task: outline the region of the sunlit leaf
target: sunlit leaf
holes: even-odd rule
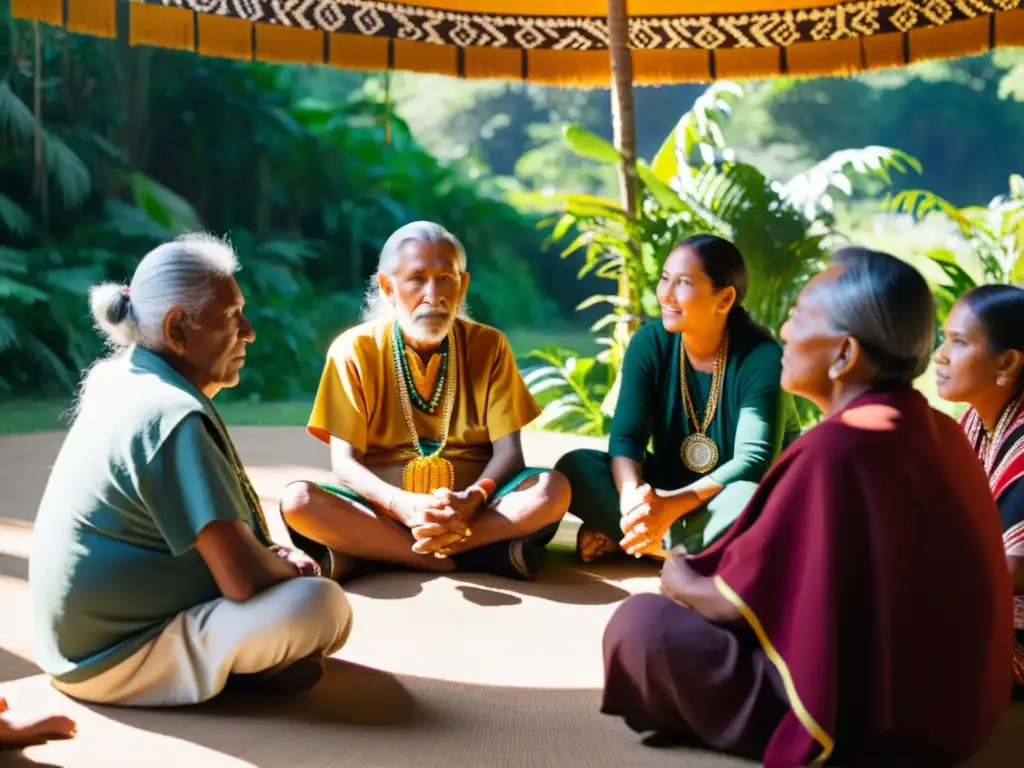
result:
[[[567,125],[563,131],[563,137],[566,143],[573,152],[579,156],[606,164],[614,164],[619,162],[620,154],[612,144],[588,130],[578,125]]]

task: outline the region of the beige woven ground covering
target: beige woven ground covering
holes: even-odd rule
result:
[[[32,662],[26,578],[31,522],[62,434],[50,433],[0,438],[0,693],[16,707],[56,707],[79,719],[80,731],[76,740],[28,749],[23,755],[0,751],[0,766],[33,765],[91,768],[264,768],[388,766],[475,768],[494,766],[580,766],[697,768],[746,764],[709,753],[644,748],[620,722],[598,714],[601,679],[600,645],[603,626],[618,602],[628,594],[655,588],[656,570],[641,566],[576,567],[565,554],[556,556],[537,582],[525,585],[488,577],[423,577],[406,573],[367,577],[348,586],[357,620],[350,642],[334,659],[328,678],[313,691],[291,699],[265,700],[223,699],[191,710],[139,711],[77,705],[51,689]],[[274,510],[280,489],[292,478],[326,477],[326,452],[300,430],[287,428],[241,428],[232,431],[267,509]],[[970,765],[1012,768],[1024,765],[1024,707],[1012,710],[987,749]],[[527,434],[528,461],[545,466],[581,441],[562,436]],[[576,525],[566,520],[557,541],[571,543]]]

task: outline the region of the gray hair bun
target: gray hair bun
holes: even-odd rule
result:
[[[126,347],[135,343],[135,324],[132,317],[131,301],[124,286],[110,281],[94,286],[90,291],[89,297],[91,313],[99,330],[110,344],[119,347]]]

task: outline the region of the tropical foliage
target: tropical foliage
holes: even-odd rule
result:
[[[65,395],[75,386],[80,370],[103,351],[86,313],[86,289],[100,279],[129,280],[139,258],[151,247],[184,231],[202,229],[231,238],[243,264],[239,276],[259,338],[237,396],[276,399],[306,395],[315,388],[327,343],[337,331],[356,320],[364,288],[384,239],[398,226],[421,218],[441,222],[459,234],[472,257],[471,308],[476,318],[496,324],[538,324],[554,314],[553,303],[541,291],[529,260],[543,241],[534,221],[506,203],[501,189],[458,162],[446,165],[424,150],[375,84],[376,76],[335,73],[328,88],[316,72],[219,60],[70,35],[53,28],[10,22],[10,35],[0,41],[0,56],[11,63],[0,80],[0,395]]]
[[[558,350],[542,350],[545,376],[538,375],[535,391],[550,400],[548,422],[563,429],[599,433],[614,405],[615,381],[634,321],[660,317],[655,291],[664,260],[675,245],[692,234],[713,233],[734,241],[745,257],[750,275],[750,291],[743,304],[758,322],[777,334],[797,292],[821,269],[830,248],[843,239],[833,226],[836,200],[853,195],[856,182],[865,178],[888,186],[894,174],[922,171],[918,161],[899,150],[876,146],[839,151],[784,183],[770,179],[753,165],[739,161],[723,139],[723,126],[744,90],[731,82],[713,84],[680,120],[650,164],[638,164],[642,198],[640,215],[632,220],[616,201],[587,195],[565,194],[561,214],[552,224],[551,242],[569,242],[560,252],[563,258],[582,253],[581,277],[590,274],[607,279],[610,291],[597,293],[580,304],[579,310],[603,303],[610,310],[591,327],[606,348],[595,360],[559,357]],[[578,155],[606,165],[618,162],[618,152],[601,138],[578,126],[568,126],[563,133],[568,147]],[[629,294],[611,293],[622,274],[626,276]],[[801,404],[812,416],[810,404]]]
[[[955,300],[963,293],[976,285],[994,282],[1024,284],[1024,177],[1013,173],[1009,179],[1009,194],[997,196],[986,206],[958,208],[943,198],[924,190],[908,190],[897,195],[888,203],[892,210],[913,215],[917,221],[937,217],[949,223],[960,237],[944,247],[929,249],[925,255],[943,271],[945,280],[937,283],[935,290],[940,319],[944,319]]]

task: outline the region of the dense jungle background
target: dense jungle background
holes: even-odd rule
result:
[[[356,318],[380,245],[398,225],[423,217],[443,223],[466,243],[473,277],[469,307],[476,319],[506,330],[546,413],[537,425],[598,435],[606,431],[620,354],[635,323],[658,316],[652,287],[671,244],[696,231],[716,231],[736,239],[749,261],[754,287],[747,304],[758,319],[776,331],[796,290],[817,270],[834,243],[849,240],[885,248],[920,265],[934,284],[941,311],[970,283],[1024,278],[1024,182],[1024,52],[1006,52],[855,77],[636,89],[635,93],[644,206],[640,221],[629,222],[618,208],[608,92],[232,62],[78,36],[11,20],[6,0],[0,6],[8,34],[0,36],[0,400],[0,430],[54,428],[85,367],[104,351],[87,315],[86,288],[102,279],[127,280],[145,251],[184,230],[204,229],[230,238],[244,264],[240,276],[258,335],[241,385],[224,399],[278,409],[250,413],[249,420],[304,423],[329,341]],[[626,300],[616,295],[616,281],[624,270],[632,291]]]

